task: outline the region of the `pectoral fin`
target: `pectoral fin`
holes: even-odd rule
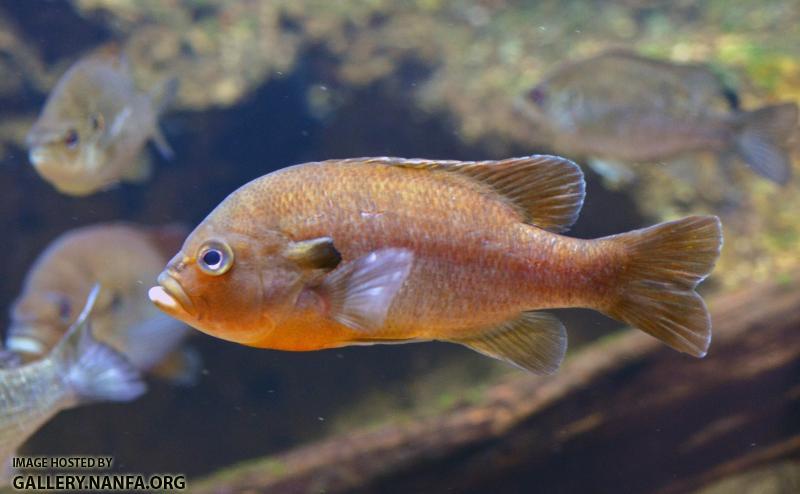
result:
[[[160,155],[166,160],[170,161],[174,159],[175,155],[174,151],[159,128],[155,128],[151,137],[154,144]]]
[[[286,257],[294,262],[299,266],[306,269],[319,269],[332,270],[336,268],[341,261],[341,255],[335,247],[333,241],[330,237],[321,237],[319,238],[290,243],[284,253]]]
[[[120,112],[115,115],[108,130],[107,135],[108,142],[112,142],[120,136],[130,118],[132,111],[129,106],[125,106]],[[98,114],[96,118],[96,122],[105,122],[102,118],[102,114]]]
[[[567,336],[563,324],[553,315],[543,312],[524,312],[517,318],[491,328],[473,337],[451,341],[459,343],[485,355],[504,361],[536,374],[552,374],[557,370],[564,358],[567,346]]]
[[[407,249],[393,248],[385,248],[345,264],[331,273],[316,291],[320,295],[331,318],[353,329],[368,332],[380,329],[383,325],[392,301],[408,276],[413,262],[413,253]]]

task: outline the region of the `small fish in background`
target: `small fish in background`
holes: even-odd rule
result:
[[[585,60],[564,64],[554,70],[517,103],[522,112],[552,136],[554,150],[573,156],[588,156],[596,171],[613,182],[628,182],[631,173],[624,163],[661,162],[694,151],[718,152],[723,164],[731,154],[737,156],[759,174],[779,184],[786,184],[791,176],[791,163],[784,146],[797,127],[798,109],[795,103],[776,104],[749,111],[740,109],[738,95],[723,83],[722,79],[706,65],[673,63],[647,58],[625,51],[613,50]]]
[[[137,370],[120,354],[108,346],[95,340],[90,325],[91,315],[100,287],[96,285],[89,293],[83,310],[61,340],[44,358],[32,363],[9,369],[0,369],[0,459],[5,459],[7,467],[0,472],[0,486],[9,482],[10,458],[29,437],[60,411],[84,404],[101,401],[130,401],[145,393],[146,387]]]
[[[676,349],[701,358],[707,351],[711,336],[710,316],[695,288],[711,271],[722,247],[721,225],[715,216],[691,217],[593,241],[558,235],[575,222],[584,200],[584,177],[578,165],[556,156],[533,156],[500,161],[469,162],[378,158],[335,160],[293,166],[256,179],[231,194],[192,232],[148,293],[161,310],[213,336],[255,347],[302,351],[365,344],[440,340],[454,342],[536,373],[554,373],[566,354],[566,329],[556,317],[540,309],[571,307],[592,308],[651,334]]]
[[[28,359],[45,356],[76,319],[80,306],[94,283],[101,283],[104,288],[94,310],[93,325],[97,338],[124,354],[139,369],[179,384],[191,384],[200,373],[200,358],[195,351],[181,347],[190,329],[159,311],[148,301],[147,290],[173,252],[179,247],[188,230],[182,226],[143,227],[120,223],[91,225],[69,231],[58,238],[40,255],[28,273],[21,293],[11,308],[11,322],[6,339],[6,348]]]
[[[136,88],[125,56],[117,45],[111,44],[100,48],[76,62],[61,78],[51,92],[40,115],[26,138],[30,161],[40,175],[62,193],[77,196],[83,196],[107,189],[121,181],[137,183],[147,180],[151,173],[151,161],[142,152],[146,141],[152,139],[165,159],[174,155],[158,127],[158,118],[175,96],[178,87],[176,78],[167,80],[147,93],[139,92]]]

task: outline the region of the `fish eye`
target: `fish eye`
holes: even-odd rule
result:
[[[544,104],[546,96],[545,90],[541,86],[537,86],[529,92],[529,98],[535,103],[540,106]]]
[[[114,310],[119,310],[122,306],[123,298],[122,300],[122,295],[116,292],[114,292],[113,291],[110,305],[113,311]]]
[[[58,303],[58,315],[61,321],[65,323],[69,322],[71,314],[71,305],[68,299],[61,299]]]
[[[105,125],[104,118],[102,114],[98,113],[91,116],[91,126],[94,131],[99,131],[104,129]]]
[[[198,255],[198,265],[202,271],[209,275],[218,276],[227,272],[233,264],[233,252],[227,244],[217,241],[209,241],[200,248]]]
[[[69,129],[64,138],[64,143],[68,148],[73,149],[78,146],[79,140],[79,136],[78,132],[74,129]]]

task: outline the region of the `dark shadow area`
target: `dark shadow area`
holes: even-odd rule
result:
[[[51,64],[69,56],[75,56],[113,38],[112,34],[106,26],[97,20],[81,16],[73,9],[70,2],[60,1],[34,1],[0,0],[0,8],[3,12],[3,17],[10,19],[26,34],[26,38],[42,55],[45,62]],[[58,37],[69,42],[53,42],[53,34],[58,32]]]

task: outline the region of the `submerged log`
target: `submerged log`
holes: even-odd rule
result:
[[[192,492],[212,493],[471,492],[645,492],[674,493],[690,491],[752,468],[800,457],[800,276],[717,297],[710,303],[714,324],[714,338],[709,355],[701,361],[675,353],[646,335],[631,331],[596,342],[571,356],[557,375],[543,379],[517,373],[490,387],[477,401],[459,406],[440,415],[410,423],[392,424],[336,436],[269,458],[251,461],[191,483]]]

